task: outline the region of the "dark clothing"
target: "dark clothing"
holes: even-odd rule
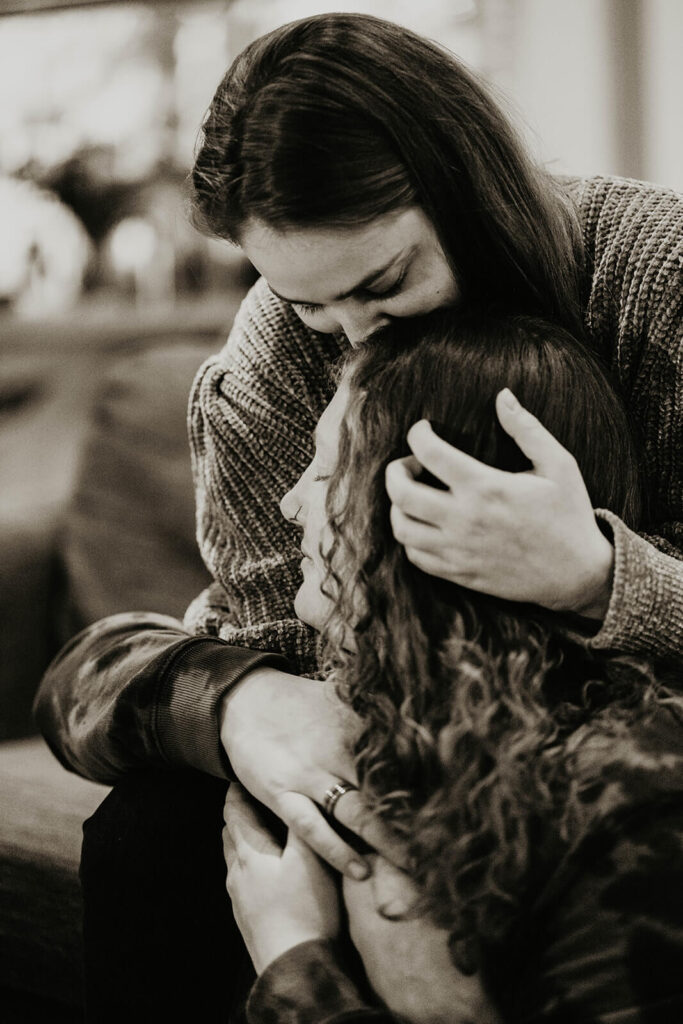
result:
[[[496,946],[483,946],[482,983],[504,1021],[510,1024],[675,1024],[683,1019],[683,729],[680,714],[660,707],[652,717],[620,735],[592,733],[580,755],[575,788],[562,806],[563,813],[540,841],[528,890],[523,893],[514,929]],[[343,1021],[378,1021],[376,1008],[362,1010],[363,998],[350,979],[335,943],[319,942],[296,946],[271,964],[256,981],[248,1006],[248,1024],[339,1024]],[[583,727],[569,740],[568,748],[587,733]]]
[[[239,1019],[239,1010],[254,978],[254,971],[234,919],[226,889],[221,834],[226,782],[200,773],[159,771],[131,777],[114,788],[95,814],[85,823],[81,879],[84,899],[85,991],[87,1021],[97,1024],[151,1024],[158,1021],[218,1024]]]

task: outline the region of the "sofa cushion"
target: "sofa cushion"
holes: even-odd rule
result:
[[[31,704],[38,681],[59,643],[53,629],[57,539],[73,488],[81,446],[86,435],[96,388],[95,367],[104,362],[89,351],[58,352],[31,350],[4,352],[0,365],[0,739],[15,738],[35,732],[31,719]]]
[[[30,992],[76,1006],[81,1003],[81,901],[78,874],[83,821],[91,815],[110,789],[66,772],[55,759],[41,737],[0,743],[0,966],[0,988]]]
[[[192,380],[201,363],[216,347],[215,340],[175,340],[118,359],[109,369],[99,389],[63,536],[62,553],[69,583],[70,605],[76,616],[65,632],[71,632],[107,615],[134,610],[158,612],[181,617],[189,603],[211,580],[200,558],[195,538],[195,513],[186,414]]]

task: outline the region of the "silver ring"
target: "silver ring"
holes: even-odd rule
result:
[[[346,793],[350,791],[357,791],[358,787],[349,782],[341,781],[325,791],[323,803],[323,808],[326,814],[331,818],[335,818],[334,811],[337,801]]]

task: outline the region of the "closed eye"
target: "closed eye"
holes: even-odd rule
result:
[[[363,290],[361,294],[371,301],[390,298],[398,294],[403,286],[407,271],[405,266],[396,281],[386,289],[382,291],[375,291],[368,289]],[[324,308],[322,305],[297,302],[290,304],[301,312],[311,315],[316,313]]]
[[[318,311],[323,308],[322,306],[313,304],[307,304],[298,302],[296,303],[291,303],[292,306],[301,311],[308,314],[312,314]]]
[[[365,293],[370,299],[390,298],[397,294],[401,289],[405,279],[408,268],[404,268],[395,282],[386,289],[382,291],[375,291],[369,290]]]

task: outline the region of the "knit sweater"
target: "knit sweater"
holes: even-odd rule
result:
[[[187,764],[221,776],[230,772],[216,729],[216,710],[223,693],[268,651],[286,658],[295,671],[313,676],[317,670],[315,633],[296,619],[292,606],[300,575],[299,531],[280,516],[279,502],[311,458],[313,428],[333,389],[329,370],[342,351],[338,337],[313,333],[260,279],[245,298],[224,349],[200,368],[190,398],[189,425],[197,503],[198,542],[215,582],[189,607],[184,624],[149,612],[114,616],[94,625],[70,642],[47,670],[36,699],[36,717],[56,755],[74,771],[110,783],[129,770],[151,764]],[[649,508],[643,536],[636,535],[609,511],[597,512],[616,547],[613,589],[606,617],[590,642],[593,646],[653,657],[683,655],[683,196],[647,184],[616,178],[566,179],[566,190],[576,205],[586,248],[585,319],[588,330],[618,376],[629,412],[643,442]]]

